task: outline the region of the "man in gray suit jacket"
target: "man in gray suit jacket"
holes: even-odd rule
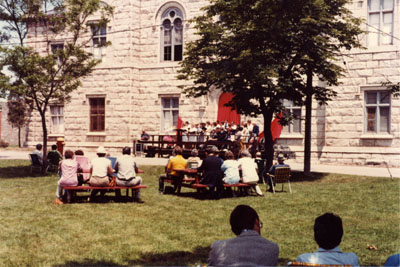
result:
[[[235,238],[213,242],[209,255],[208,264],[210,266],[249,266],[253,265],[262,266],[276,266],[278,261],[279,249],[278,245],[264,238],[260,235],[262,224],[255,210],[249,206],[245,205],[239,205],[231,212],[230,221],[232,231],[238,236]]]

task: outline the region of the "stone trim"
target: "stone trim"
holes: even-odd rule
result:
[[[394,139],[393,135],[389,134],[362,134],[360,137],[360,139],[382,139],[389,140]]]

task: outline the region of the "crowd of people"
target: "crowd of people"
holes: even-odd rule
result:
[[[277,266],[279,254],[279,246],[275,243],[261,236],[261,232],[263,225],[256,211],[248,205],[238,205],[232,212],[230,216],[230,223],[232,231],[237,237],[232,239],[216,241],[212,245],[209,253],[208,266]],[[320,265],[333,265],[344,266],[342,265],[360,266],[359,260],[356,254],[351,252],[344,252],[339,248],[343,235],[343,229],[342,220],[338,215],[331,213],[326,213],[315,218],[314,227],[314,238],[319,247],[316,252],[306,253],[302,254],[297,257],[296,262],[290,263],[294,266],[300,266],[298,264],[304,263]],[[396,254],[389,257],[385,263],[385,266],[399,266],[399,260],[400,254]]]
[[[264,182],[264,173],[259,171],[258,165],[248,150],[243,150],[240,154],[240,158],[236,160],[232,151],[227,150],[221,155],[216,146],[211,146],[206,149],[206,156],[202,161],[198,156],[198,152],[195,148],[191,152],[191,156],[187,160],[183,158],[182,154],[183,150],[180,146],[176,146],[173,151],[173,156],[171,156],[166,167],[165,174],[159,175],[159,190],[160,194],[164,194],[164,180],[168,178],[176,181],[180,181],[184,178],[182,173],[178,173],[177,170],[187,169],[190,164],[190,168],[196,168],[198,173],[202,174],[199,182],[208,186],[208,193],[210,197],[219,198],[228,195],[232,195],[232,190],[228,187],[225,193],[223,184],[235,184],[242,182],[251,185],[257,195],[261,197],[264,196],[258,184],[260,180]],[[284,157],[279,155],[277,164],[272,166],[268,173],[274,174],[276,167],[290,167],[284,163]],[[272,192],[272,179],[267,177],[266,181],[270,187],[266,192]]]
[[[203,142],[205,137],[206,136],[210,136],[212,140],[221,141],[230,141],[241,140],[244,142],[250,141],[252,137],[257,137],[260,132],[259,126],[255,122],[251,122],[251,120],[247,120],[247,122],[242,122],[239,124],[232,122],[227,121],[223,122],[218,121],[211,123],[210,121],[199,123],[190,123],[187,121],[183,123],[181,130],[183,131],[182,135],[183,141],[196,142]]]
[[[131,148],[125,146],[122,150],[122,155],[116,159],[113,169],[112,163],[104,147],[100,146],[97,150],[97,158],[92,159],[90,163],[86,166],[86,161],[77,160],[85,155],[81,149],[74,152],[70,150],[66,150],[64,154],[64,159],[59,162],[58,170],[60,178],[58,182],[56,194],[55,204],[63,204],[63,196],[62,194],[64,186],[77,186],[87,182],[90,186],[103,187],[108,187],[115,177],[115,184],[118,186],[134,186],[142,184],[142,178],[137,175],[138,167],[134,159],[131,155]],[[106,190],[98,189],[93,189],[90,196],[90,201],[97,201],[103,199]],[[140,190],[139,188],[134,201],[140,203],[145,203],[140,197]],[[68,190],[64,190],[66,194],[65,197],[69,203],[71,199],[71,194]],[[116,193],[117,199],[120,199],[120,190],[116,189]],[[83,177],[85,171],[89,174],[87,178]],[[101,198],[96,197],[99,192]]]

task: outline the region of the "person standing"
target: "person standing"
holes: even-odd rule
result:
[[[217,241],[212,244],[211,249],[209,253],[208,264],[210,266],[277,266],[279,253],[279,248],[277,244],[261,236],[261,230],[263,226],[256,211],[248,205],[237,205],[230,215],[230,223],[232,231],[237,237],[230,239]]]
[[[122,156],[117,158],[115,165],[115,171],[117,174],[116,182],[117,186],[134,186],[142,184],[142,179],[140,176],[136,176],[138,169],[137,165],[134,159],[131,155],[131,149],[127,146],[122,149]],[[140,197],[140,189],[138,189],[134,201],[140,203],[144,203]],[[117,198],[120,198],[120,190],[116,191]]]

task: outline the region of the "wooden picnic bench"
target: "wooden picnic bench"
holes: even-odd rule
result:
[[[180,170],[176,169],[174,170],[182,175],[187,175],[193,177],[191,178],[184,178],[180,181],[179,181],[175,179],[165,179],[164,182],[168,182],[172,184],[173,184],[176,189],[179,195],[181,187],[191,188],[192,189],[196,189],[197,191],[197,196],[199,197],[202,189],[206,188],[210,187],[209,186],[205,184],[201,184],[199,180],[199,176],[197,172],[197,169],[182,169]],[[246,183],[244,183],[228,184],[224,183],[223,186],[225,188],[250,188],[253,186]]]
[[[131,189],[132,193],[132,201],[134,200],[136,196],[139,189],[144,189],[148,187],[146,185],[126,186],[110,186],[104,187],[85,185],[81,185],[83,186],[64,186],[63,188],[64,190],[68,190],[72,192],[87,192],[90,190],[95,190],[93,189],[100,190],[113,190],[113,191],[117,190],[126,189],[126,197],[129,198],[129,189]]]

